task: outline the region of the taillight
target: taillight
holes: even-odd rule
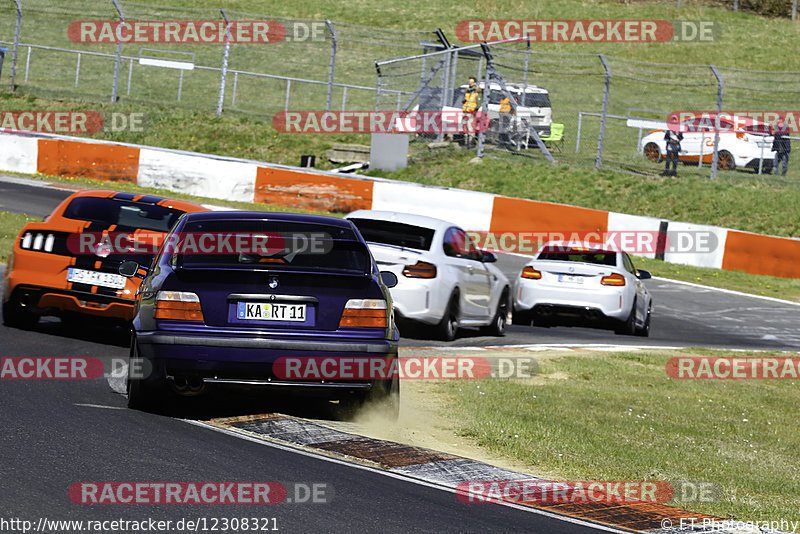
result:
[[[542,279],[542,273],[530,266],[526,266],[522,271],[521,276],[522,278],[531,279]]]
[[[166,291],[160,291],[157,295],[156,300],[155,319],[166,319],[190,321],[203,321],[204,319],[198,296],[194,293],[190,292]]]
[[[388,311],[386,301],[381,299],[349,299],[346,304],[340,322],[339,327],[367,327],[386,328],[388,325]]]
[[[408,278],[435,278],[437,274],[437,269],[435,265],[427,262],[419,261],[413,265],[406,265],[401,273]]]
[[[626,283],[625,279],[622,275],[618,274],[611,274],[613,275],[606,276],[601,279],[601,284],[611,286],[624,286]]]
[[[54,234],[41,232],[26,232],[22,237],[20,244],[20,248],[28,250],[41,250],[52,253],[55,240]]]

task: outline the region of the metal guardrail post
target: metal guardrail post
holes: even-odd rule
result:
[[[576,145],[575,152],[578,153],[580,148],[581,131],[582,127],[582,122],[583,112],[579,112],[578,121],[576,140]]]
[[[20,35],[22,11],[20,0],[13,0],[16,7],[16,21],[14,41],[12,56],[12,60],[10,78],[10,84],[9,91],[13,92],[15,88],[14,81],[15,83],[16,67]]]
[[[716,67],[713,65],[709,66],[718,82],[717,103],[717,116],[718,118],[722,110],[722,106],[724,85],[724,81]],[[712,164],[710,179],[713,180],[716,178],[718,162],[719,129],[715,127]]]
[[[376,85],[376,93],[375,110],[376,112],[380,110],[381,87],[382,83],[382,72],[379,63],[375,60],[375,66],[377,73],[378,77]]]
[[[118,86],[121,57],[121,52],[122,46],[121,35],[122,23],[125,23],[124,13],[121,6],[117,0],[111,0],[119,15],[120,19],[120,23],[117,27],[116,32],[117,41],[116,56],[113,79],[111,100],[112,104],[118,100]]]
[[[793,0],[792,11],[792,18],[793,22],[796,18],[797,10],[797,0]]]
[[[481,109],[482,113],[484,113],[486,118],[488,118],[488,104],[490,89],[490,78],[491,62],[489,48],[485,43],[482,43],[482,50],[487,58],[487,62],[484,79],[484,93],[482,98]],[[485,131],[481,130],[478,134],[478,139],[476,152],[476,156],[481,159],[484,155],[485,149]]]
[[[223,107],[227,72],[228,68],[230,45],[230,20],[225,9],[220,9],[220,12],[225,22],[225,36],[224,49],[221,72],[219,92],[216,110],[216,115],[218,116],[222,115]]]
[[[338,37],[332,21],[326,18],[325,22],[331,34],[331,40],[332,38],[331,46],[328,84],[326,106],[326,111],[331,111],[332,105],[332,98],[334,79],[336,54]]]
[[[611,69],[603,53],[598,55],[605,70],[605,77],[603,101],[602,105],[600,127],[598,138],[598,147],[595,165],[595,169],[598,170],[601,168],[604,142],[606,120],[608,109],[608,105],[610,89],[610,81]]]

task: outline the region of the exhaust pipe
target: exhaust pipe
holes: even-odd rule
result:
[[[193,396],[201,394],[205,389],[206,385],[201,377],[196,375],[177,375],[171,378],[171,388],[176,393],[183,396]]]

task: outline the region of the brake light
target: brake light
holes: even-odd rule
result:
[[[435,265],[427,262],[419,261],[413,265],[406,265],[401,273],[408,278],[435,278],[437,274],[437,269]]]
[[[522,271],[521,276],[522,278],[531,279],[542,279],[542,273],[530,266],[526,266]]]
[[[618,274],[611,274],[613,275],[606,276],[601,279],[601,284],[611,286],[624,286],[626,283],[625,279],[622,275]]]
[[[28,250],[35,250],[39,251],[42,250],[46,252],[52,252],[55,239],[55,235],[51,233],[27,232],[22,236],[20,243],[20,248]]]
[[[340,322],[339,327],[361,327],[384,328],[388,327],[388,311],[386,301],[381,299],[349,299],[346,304]]]
[[[190,292],[166,291],[160,291],[157,295],[156,300],[155,319],[166,319],[190,321],[203,321],[204,319],[198,296],[194,293]]]

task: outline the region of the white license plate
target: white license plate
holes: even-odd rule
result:
[[[561,274],[559,274],[558,281],[564,283],[583,284],[583,278],[585,277],[580,276]]]
[[[68,268],[67,280],[74,283],[82,283],[97,286],[118,289],[124,288],[126,283],[126,278],[119,274],[91,271],[75,268]]]
[[[237,305],[237,318],[243,320],[283,321],[302,322],[306,320],[306,304],[291,304],[248,302],[239,302]]]

